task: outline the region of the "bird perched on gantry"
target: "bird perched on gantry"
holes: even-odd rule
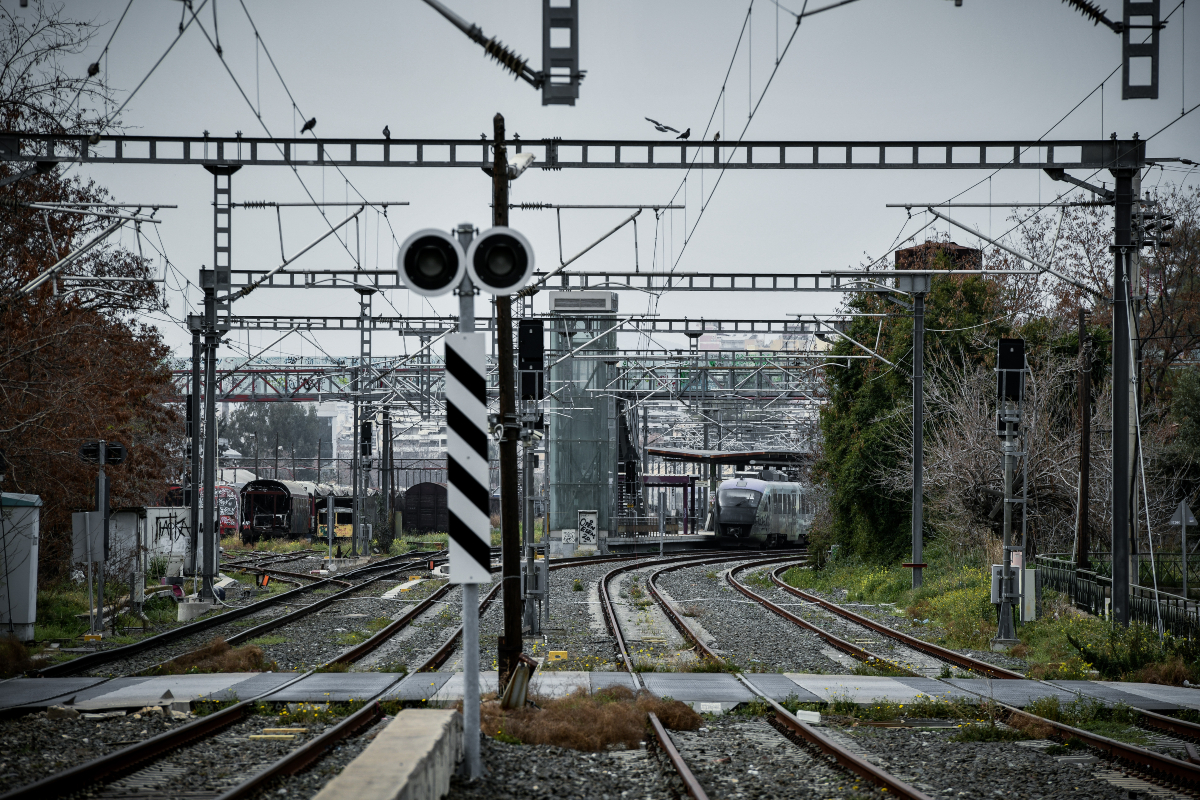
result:
[[[389,126],[385,125],[382,131],[382,133],[385,139],[390,139],[391,134]]]
[[[649,118],[644,118],[648,121],[652,123],[659,132],[672,132],[679,133],[679,130]]]
[[[690,127],[678,136],[675,138],[685,140],[689,139],[690,135]]]
[[[315,117],[305,122],[300,131],[302,133],[310,131],[315,128],[317,121]]]

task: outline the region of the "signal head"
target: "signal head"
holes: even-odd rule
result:
[[[503,226],[496,226],[484,232],[473,240],[467,252],[467,269],[473,283],[483,291],[497,295],[514,294],[528,283],[534,269],[534,257],[532,248],[527,239],[516,230]]]
[[[412,234],[402,244],[397,256],[397,266],[400,278],[406,287],[415,293],[424,296],[435,296],[449,293],[460,285],[466,270],[466,257],[459,242],[449,233],[435,229],[423,229]]]

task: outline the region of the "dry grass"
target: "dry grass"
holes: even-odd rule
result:
[[[1177,655],[1164,662],[1150,663],[1129,676],[1140,682],[1178,686],[1182,686],[1184,680],[1193,678],[1192,671],[1186,666],[1181,656]]]
[[[198,650],[183,655],[158,667],[154,674],[163,675],[214,673],[257,672],[279,669],[275,663],[267,661],[262,649],[253,645],[234,648],[221,637],[212,640]]]
[[[545,700],[535,699],[539,707],[506,712],[494,701],[484,702],[481,711],[481,727],[487,735],[509,742],[552,745],[583,751],[598,751],[619,748],[636,749],[647,736],[647,712],[654,712],[666,728],[677,730],[697,730],[703,719],[689,706],[679,701],[656,698],[644,690],[636,694],[626,687],[612,687],[591,694],[582,689],[566,697]]]
[[[1007,724],[1011,727],[1017,729],[1033,739],[1047,739],[1051,737],[1055,729],[1050,725],[1044,721],[1033,718],[1029,718],[1019,715],[1014,714],[1007,720]]]
[[[35,668],[35,665],[24,645],[13,636],[5,635],[0,638],[0,678],[8,678],[18,675]]]

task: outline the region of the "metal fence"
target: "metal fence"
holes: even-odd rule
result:
[[[1076,606],[1096,616],[1106,617],[1110,614],[1112,578],[1093,570],[1077,570],[1073,561],[1050,555],[1041,555],[1034,560],[1041,575],[1041,586],[1067,594]],[[1152,587],[1132,585],[1130,589],[1130,615],[1132,619],[1157,628],[1160,614],[1163,628],[1176,636],[1191,638],[1200,635],[1200,604],[1176,595],[1159,591],[1157,609],[1155,607],[1155,593]]]

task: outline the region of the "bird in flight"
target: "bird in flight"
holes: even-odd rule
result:
[[[675,138],[687,140],[690,136],[690,127],[684,132]]]
[[[680,133],[677,129],[674,128],[649,118],[644,118],[648,121],[652,123],[659,132],[671,132]]]
[[[315,127],[317,121],[315,117],[313,117],[305,123],[302,127],[300,132],[302,133],[310,131]]]
[[[386,124],[382,132],[385,139],[390,139],[391,134],[390,129]]]

